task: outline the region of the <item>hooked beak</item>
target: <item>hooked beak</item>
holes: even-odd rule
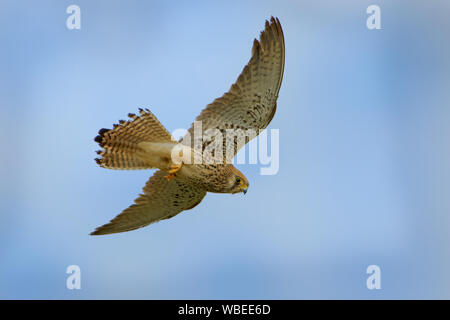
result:
[[[248,187],[249,186],[244,186],[242,187],[242,191],[245,195],[247,193]]]

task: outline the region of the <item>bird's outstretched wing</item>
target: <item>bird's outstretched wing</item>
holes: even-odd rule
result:
[[[261,33],[259,41],[255,39],[253,44],[252,57],[228,92],[207,106],[195,120],[201,121],[202,133],[209,129],[215,129],[220,130],[224,143],[224,154],[231,151],[226,149],[232,148],[231,153],[233,157],[244,144],[236,145],[240,137],[249,129],[253,129],[258,135],[260,130],[266,128],[274,116],[276,109],[276,102],[280,88],[284,71],[285,49],[283,32],[278,18],[271,18],[270,22],[266,21],[265,28]],[[197,132],[194,137],[194,124],[183,139],[183,143],[193,145],[195,137],[202,137]],[[232,129],[237,138],[234,145],[229,143],[225,145],[227,129]],[[203,141],[203,150],[213,141]],[[245,139],[245,143],[255,136]]]
[[[134,230],[148,225],[154,222],[164,219],[168,219],[185,210],[191,209],[201,202],[206,194],[206,191],[195,186],[178,178],[175,178],[169,181],[164,176],[168,174],[163,171],[157,171],[148,181],[143,189],[143,193],[135,200],[135,203],[126,209],[107,224],[97,228],[91,235],[100,235],[116,233]]]

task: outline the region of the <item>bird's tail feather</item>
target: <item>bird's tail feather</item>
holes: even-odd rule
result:
[[[112,169],[120,169],[124,170],[131,169],[150,169],[156,167],[138,155],[142,152],[139,146],[140,142],[145,142],[164,143],[173,142],[171,135],[151,112],[147,109],[139,109],[139,115],[129,114],[130,120],[126,121],[122,120],[111,129],[101,129],[97,137],[94,140],[104,149],[97,152],[101,157],[94,160],[102,167]]]

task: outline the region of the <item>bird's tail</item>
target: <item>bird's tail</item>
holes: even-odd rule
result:
[[[120,169],[124,170],[131,169],[149,169],[159,167],[142,156],[143,151],[139,146],[142,142],[149,143],[154,143],[157,145],[171,145],[175,143],[172,139],[171,135],[151,112],[147,109],[139,109],[139,115],[129,114],[130,120],[126,121],[122,120],[111,129],[101,129],[97,137],[94,139],[103,149],[96,152],[102,157],[95,159],[98,164],[102,167],[110,169]]]

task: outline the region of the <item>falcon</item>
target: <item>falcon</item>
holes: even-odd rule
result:
[[[239,150],[270,123],[276,111],[278,96],[284,72],[285,48],[283,32],[278,18],[271,18],[266,24],[258,39],[253,42],[251,57],[236,81],[222,97],[216,99],[202,111],[184,137],[178,143],[152,113],[147,109],[139,109],[139,114],[129,114],[129,121],[122,120],[111,129],[101,129],[95,139],[102,149],[96,152],[100,157],[95,159],[98,165],[104,168],[125,170],[144,169],[158,169],[143,188],[143,193],[130,206],[108,223],[97,228],[91,235],[103,235],[131,231],[161,220],[170,218],[185,210],[191,209],[198,205],[208,192],[221,193],[246,193],[249,186],[248,180],[230,161]],[[231,143],[227,140],[214,139],[230,131],[236,132]],[[197,149],[196,124],[200,124],[200,145]],[[256,132],[251,136],[245,135],[245,132]],[[215,136],[209,136],[207,132],[216,132]],[[245,143],[237,143],[242,137]],[[195,161],[199,155],[202,161]]]

